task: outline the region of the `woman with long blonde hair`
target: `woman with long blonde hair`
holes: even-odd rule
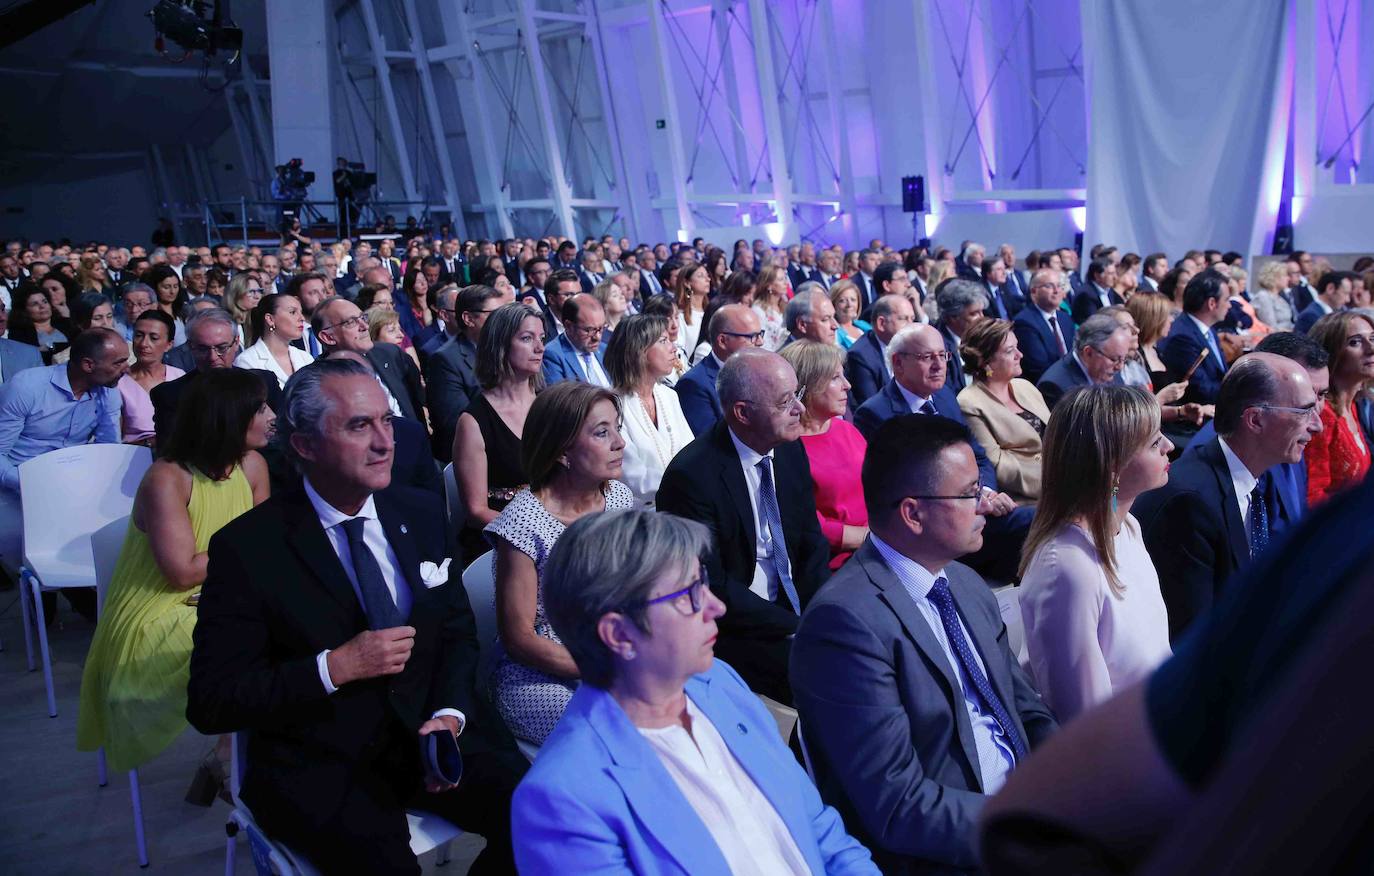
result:
[[[764,346],[770,350],[777,350],[784,344],[788,335],[784,316],[787,303],[788,278],[785,270],[773,265],[767,265],[759,272],[752,308],[759,317],[761,325],[765,333]]]

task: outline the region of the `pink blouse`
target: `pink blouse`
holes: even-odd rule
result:
[[[844,526],[868,527],[868,517],[861,484],[861,470],[867,442],[856,428],[844,419],[835,417],[826,433],[802,436],[802,441],[809,459],[820,526],[830,546],[832,556],[829,567],[836,571],[853,552],[841,549]]]
[[[154,412],[150,394],[130,375],[126,373],[118,382],[117,389],[121,397],[122,408],[121,412],[122,440],[126,443],[139,443],[154,435],[153,416]],[[166,365],[165,383],[185,375],[184,371],[174,366]]]

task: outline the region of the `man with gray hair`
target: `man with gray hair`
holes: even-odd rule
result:
[[[976,282],[982,280],[982,267],[986,251],[982,244],[970,241],[966,243],[965,247],[956,260],[956,270],[958,277]]]
[[[298,488],[279,492],[222,528],[211,540],[190,665],[187,717],[202,733],[250,732],[242,794],[265,830],[302,853],[322,872],[414,873],[420,870],[409,845],[406,809],[429,811],[487,840],[473,868],[479,872],[514,872],[509,826],[510,797],[527,767],[495,710],[476,693],[475,678],[481,646],[459,571],[445,560],[444,511],[439,496],[391,488],[394,443],[390,406],[370,370],[359,361],[343,358],[319,361],[291,376],[278,426],[280,439],[303,476]],[[461,788],[450,775],[434,773],[420,752],[429,734],[457,736],[463,753]]]
[[[802,338],[806,338],[828,344],[835,344],[837,325],[834,307],[824,287],[818,282],[803,283],[796,291],[794,296],[787,304],[784,315],[785,323],[790,335],[784,345]]]
[[[736,668],[755,691],[789,705],[792,698],[787,674],[790,642],[802,610],[829,575],[829,547],[817,520],[809,463],[800,441],[801,392],[790,364],[776,353],[746,346],[725,362],[716,381],[724,418],[679,452],[667,466],[655,500],[659,511],[701,521],[713,532],[713,548],[705,563],[712,589],[729,607],[721,622],[716,654]]]
[[[1092,384],[1123,384],[1120,374],[1131,346],[1131,330],[1111,313],[1092,315],[1079,327],[1074,339],[1073,352],[1053,365],[1041,376],[1037,386],[1051,411],[1068,390],[1076,386]]]
[[[980,283],[960,278],[952,278],[941,283],[936,292],[936,300],[939,314],[938,327],[949,355],[947,382],[956,395],[969,384],[963,369],[960,347],[963,338],[974,325],[984,318],[987,304],[987,297]]]
[[[1216,401],[1216,437],[1204,442],[1195,441],[1171,468],[1166,486],[1141,495],[1131,510],[1140,522],[1147,549],[1157,569],[1168,614],[1171,640],[1175,641],[1224,594],[1229,581],[1302,516],[1301,502],[1277,481],[1281,465],[1300,462],[1311,439],[1322,430],[1319,398],[1308,370],[1295,360],[1274,353],[1258,352],[1241,357],[1223,379]]]

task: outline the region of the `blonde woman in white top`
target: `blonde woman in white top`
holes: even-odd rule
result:
[[[304,333],[305,321],[298,297],[282,294],[268,294],[250,313],[253,334],[259,338],[254,344],[241,352],[233,363],[238,368],[270,370],[276,377],[280,387],[284,388],[289,377],[299,369],[312,363],[313,359],[306,350],[292,346],[292,342],[300,339]]]
[[[1160,431],[1160,405],[1146,389],[1106,385],[1081,388],[1064,397],[1056,408],[1045,435],[1042,492],[1023,552],[1020,602],[1031,666],[1041,693],[1063,723],[1145,677],[1170,656],[1167,615],[1156,571],[1144,545],[1140,526],[1129,510],[1139,494],[1166,485],[1172,444]]]
[[[658,315],[640,314],[623,319],[605,350],[604,365],[615,390],[622,398],[622,436],[626,443],[623,453],[621,481],[630,487],[638,507],[652,508],[657,490],[667,465],[694,437],[680,407],[676,393],[661,381],[673,372],[676,355],[667,320]]]

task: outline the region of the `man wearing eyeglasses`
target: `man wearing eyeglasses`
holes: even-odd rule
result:
[[[724,363],[738,350],[763,346],[764,335],[758,315],[748,306],[741,304],[724,305],[714,313],[707,327],[712,349],[711,354],[701,359],[680,378],[675,387],[684,416],[696,437],[703,435],[722,418],[723,412],[717,391],[717,378]]]
[[[1297,496],[1282,488],[1279,466],[1302,461],[1306,446],[1322,429],[1319,399],[1307,369],[1291,358],[1259,351],[1241,358],[1223,380],[1216,400],[1216,439],[1193,443],[1171,470],[1168,485],[1140,496],[1132,508],[1144,531],[1146,545],[1159,575],[1174,641],[1223,594],[1227,582],[1301,516],[1302,508]]]
[[[1073,387],[1092,384],[1122,383],[1120,373],[1131,347],[1131,333],[1129,327],[1122,325],[1112,314],[1094,314],[1080,326],[1074,338],[1073,352],[1050,367],[1036,384],[1051,411],[1061,398]]]
[[[982,548],[987,509],[970,433],[953,419],[904,415],[886,421],[870,438],[861,472],[871,534],[805,610],[792,646],[790,676],[807,749],[822,799],[839,810],[847,827],[865,844],[884,873],[948,874],[977,871],[976,827],[987,798],[1001,787],[1009,773],[1058,728],[1055,719],[1010,650],[997,601],[980,575],[956,560]]]
[[[434,430],[433,447],[435,458],[445,463],[451,461],[454,435],[458,418],[482,390],[475,374],[477,355],[476,344],[482,328],[491,313],[506,303],[502,294],[489,286],[471,285],[459,292],[455,287],[445,288],[438,297],[439,312],[452,338],[428,357],[425,373],[427,398]]]
[[[579,293],[572,296],[563,304],[561,314],[564,333],[546,344],[542,368],[546,383],[550,385],[566,380],[576,380],[609,389],[611,384],[603,365],[603,359],[607,341],[606,318],[603,307],[595,297],[587,293]]]
[[[326,300],[311,317],[311,326],[326,351],[324,355],[333,350],[350,350],[364,355],[373,365],[377,378],[387,392],[394,415],[424,423],[424,393],[419,369],[400,347],[390,343],[373,342],[369,334],[367,317],[353,302],[340,298]]]
[[[716,654],[740,672],[753,690],[786,704],[793,699],[787,669],[791,643],[802,610],[829,576],[829,546],[818,524],[809,466],[800,438],[801,393],[791,366],[777,353],[750,347],[738,351],[724,363],[717,380],[724,419],[700,434],[668,463],[655,499],[659,511],[701,521],[712,531],[714,546],[705,563],[712,589],[729,607],[720,621]]]

